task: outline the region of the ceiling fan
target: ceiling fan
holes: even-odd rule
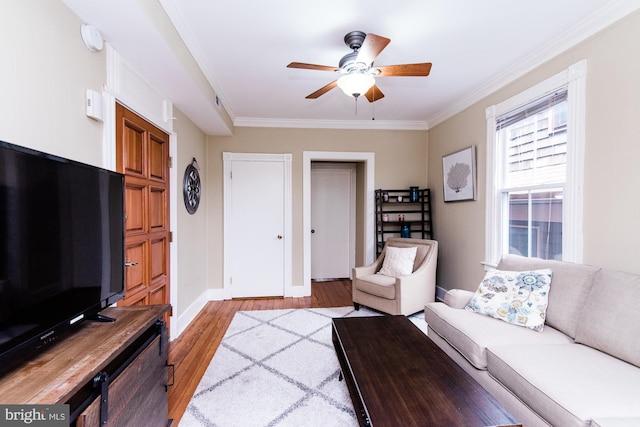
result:
[[[290,63],[287,67],[293,68],[337,72],[342,73],[341,77],[308,95],[306,99],[315,99],[326,93],[337,86],[341,88],[347,95],[357,98],[363,94],[371,103],[385,97],[375,83],[375,77],[402,76],[429,76],[432,64],[428,63],[405,64],[384,66],[374,66],[374,60],[390,42],[390,39],[371,33],[367,34],[361,31],[352,31],[345,35],[344,42],[354,51],[345,55],[339,62],[338,67],[320,65],[295,62]]]

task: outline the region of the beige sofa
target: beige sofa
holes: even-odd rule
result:
[[[464,309],[474,293],[462,290],[448,291],[443,302],[428,303],[425,307],[425,320],[428,325],[428,336],[504,405],[520,423],[526,426],[548,425],[559,426],[640,426],[640,276],[579,264],[510,255],[502,258],[497,270],[519,271],[549,268],[552,272],[544,329],[540,332]]]

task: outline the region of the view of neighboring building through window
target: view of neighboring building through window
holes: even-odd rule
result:
[[[488,106],[485,111],[487,127],[486,165],[485,258],[483,263],[487,269],[496,268],[502,256],[509,253],[581,263],[583,255],[583,201],[585,133],[586,123],[585,111],[587,60],[580,60],[537,84],[497,104]]]
[[[503,235],[503,251],[515,254],[551,259],[562,259],[563,205],[566,178],[567,140],[567,89],[561,89],[535,101],[496,117],[496,135],[497,151],[502,161],[495,166],[501,168],[496,185],[502,200]]]

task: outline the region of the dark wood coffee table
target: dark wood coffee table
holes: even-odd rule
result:
[[[333,318],[332,340],[361,426],[466,426],[520,426],[488,392],[452,360],[405,316],[376,316],[372,317]]]

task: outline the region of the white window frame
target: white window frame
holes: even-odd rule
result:
[[[486,192],[487,196],[485,224],[485,259],[483,263],[487,269],[495,268],[502,257],[506,231],[504,226],[502,196],[496,184],[500,182],[503,168],[499,167],[504,161],[497,147],[496,132],[496,118],[506,113],[551,93],[560,87],[567,86],[568,93],[567,118],[567,146],[566,179],[563,194],[563,260],[581,263],[583,255],[583,189],[584,165],[586,80],[587,60],[582,60],[531,88],[499,104],[490,106],[486,110],[487,133],[486,168]]]

